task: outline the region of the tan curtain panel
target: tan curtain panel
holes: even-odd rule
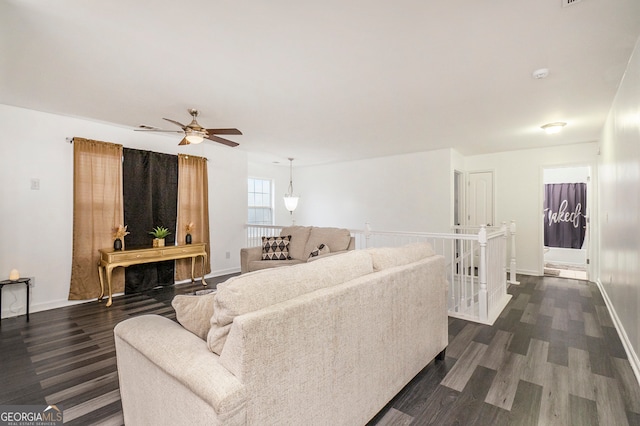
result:
[[[179,154],[178,159],[178,210],[176,244],[185,244],[188,224],[192,224],[191,234],[193,243],[205,242],[209,261],[205,266],[205,273],[211,273],[210,258],[208,195],[208,185],[207,162],[206,158],[189,155]],[[176,281],[188,279],[191,277],[191,259],[186,259],[176,260]],[[196,267],[196,276],[201,271],[202,266],[199,257]]]
[[[73,245],[71,278],[69,300],[83,300],[97,298],[100,294],[100,286],[97,266],[99,258],[98,249],[113,247],[115,228],[123,224],[122,183],[122,145],[79,138],[75,137],[73,142],[74,146],[74,170]],[[113,293],[124,292],[123,268],[117,268],[113,272],[112,283]]]

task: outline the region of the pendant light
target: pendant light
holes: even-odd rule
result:
[[[289,211],[291,215],[297,207],[299,197],[293,194],[292,171],[292,164],[293,158],[287,158],[290,162],[290,178],[288,190],[287,194],[285,194],[284,198],[285,208]]]

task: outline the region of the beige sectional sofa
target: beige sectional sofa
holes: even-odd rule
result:
[[[263,260],[263,247],[259,246],[241,249],[240,257],[241,261],[241,273],[283,266],[289,266],[316,260],[320,258],[355,249],[355,240],[348,229],[325,227],[299,226],[283,227],[279,236],[291,236],[288,246],[288,259],[282,260]],[[311,256],[312,251],[323,245],[320,256]]]
[[[437,356],[443,357],[448,342],[445,265],[443,257],[436,255],[426,243],[396,248],[357,250],[307,263],[240,275],[218,285],[217,292],[203,296],[176,296],[173,302],[179,324],[159,315],[144,315],[125,320],[115,327],[117,363],[124,417],[126,425],[363,425],[376,415],[410,380]]]

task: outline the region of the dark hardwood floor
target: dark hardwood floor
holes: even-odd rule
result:
[[[513,298],[493,327],[455,319],[449,319],[450,342],[445,360],[432,362],[420,373],[371,421],[373,425],[640,425],[640,389],[600,293],[594,283],[551,277],[518,276],[522,284],[509,287]],[[203,288],[197,283],[157,289],[141,294],[116,297],[111,308],[94,302],[32,314],[28,324],[24,316],[3,319],[0,324],[0,405],[57,404],[64,408],[65,424],[88,424],[119,425],[123,423],[118,385],[113,336],[113,325],[131,316],[152,313],[176,319],[170,304],[173,296]],[[211,288],[229,276],[209,280]]]

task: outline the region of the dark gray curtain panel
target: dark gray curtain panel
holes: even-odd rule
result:
[[[586,231],[586,183],[563,183],[559,184],[545,184],[544,211],[544,246],[549,247],[554,247],[580,249],[583,245]]]
[[[174,155],[124,148],[123,177],[123,191],[124,219],[130,233],[127,237],[127,248],[152,247],[153,236],[148,233],[157,226],[167,227],[172,233],[165,240],[166,245],[174,245],[176,232],[178,173],[178,156]],[[174,260],[151,264],[133,265],[125,268],[125,294],[135,293],[150,289],[160,285],[164,286],[174,284]]]

